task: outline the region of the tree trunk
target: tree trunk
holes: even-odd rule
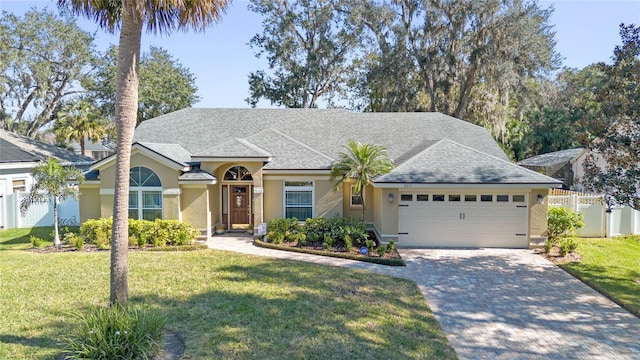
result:
[[[116,171],[111,249],[110,288],[110,303],[121,305],[126,303],[128,296],[128,212],[130,159],[132,139],[136,123],[138,103],[139,63],[141,34],[143,22],[136,8],[136,2],[132,0],[124,0],[122,7],[122,26],[119,41],[118,68],[116,83],[116,123],[117,133],[116,156]]]
[[[54,235],[54,246],[58,248],[61,248],[61,242],[59,236],[58,214],[58,201],[57,197],[54,197],[53,203],[53,207]]]

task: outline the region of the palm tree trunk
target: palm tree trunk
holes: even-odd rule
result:
[[[53,203],[53,207],[54,235],[54,246],[58,248],[61,248],[61,242],[59,236],[58,214],[58,201],[57,197],[54,197]]]
[[[116,161],[116,171],[111,250],[110,289],[110,304],[124,305],[128,297],[128,209],[130,160],[132,140],[136,122],[138,103],[139,63],[141,34],[143,22],[136,8],[136,1],[130,0],[124,0],[122,7],[122,26],[119,41],[118,68],[116,83],[116,124],[117,130]]]

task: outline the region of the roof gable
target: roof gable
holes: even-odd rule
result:
[[[555,185],[561,183],[554,179],[527,169],[499,158],[489,155],[447,139],[442,139],[394,169],[391,173],[375,178],[374,183],[417,183],[440,184],[544,184]]]

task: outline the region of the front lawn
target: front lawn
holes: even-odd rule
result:
[[[580,239],[577,251],[582,258],[579,262],[566,263],[560,265],[563,269],[572,274],[626,308],[633,313],[640,317],[640,236],[632,236],[630,237],[623,237],[600,239]]]
[[[361,271],[243,255],[210,250],[187,252],[130,252],[130,304],[137,307],[156,309],[168,318],[168,329],[180,333],[186,344],[185,357],[193,359],[209,358],[312,359],[372,358],[389,359],[422,358],[452,359],[455,354],[435,320],[417,286],[411,282]],[[0,262],[0,358],[53,358],[61,353],[60,340],[74,325],[70,312],[94,306],[106,306],[108,302],[110,252],[68,252],[40,253],[6,248],[27,247],[28,241],[11,239],[0,230]]]

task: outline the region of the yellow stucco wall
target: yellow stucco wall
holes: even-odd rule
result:
[[[181,195],[181,199],[182,221],[189,223],[199,230],[208,230],[211,226],[210,219],[208,215],[209,203],[209,197],[207,185],[200,185],[198,186],[186,186],[182,188]]]
[[[81,195],[79,201],[79,205],[80,223],[82,223],[89,219],[96,219],[101,217],[101,213],[99,187],[98,185],[84,185],[80,187]]]
[[[162,185],[163,193],[163,219],[180,219],[180,188],[178,182],[179,170],[172,168],[141,153],[137,152],[131,156],[131,167],[143,166],[148,168],[155,172],[159,177]],[[80,212],[81,219],[86,219],[98,214],[95,209],[99,209],[99,216],[102,217],[108,217],[112,216],[113,210],[113,195],[115,184],[115,161],[113,161],[106,166],[100,169],[100,184],[101,194],[92,191],[88,193],[86,197],[81,193],[80,203],[91,203],[95,204],[86,207],[86,213],[81,204]],[[84,192],[85,188],[81,186],[81,191]]]
[[[347,182],[342,185],[342,207],[344,216],[356,219],[362,219],[362,207],[358,206],[351,206],[350,200],[351,190],[351,183]],[[373,221],[374,217],[374,210],[376,202],[374,196],[374,190],[372,186],[366,186],[364,190],[365,214],[364,218],[365,222],[369,222]]]
[[[391,238],[397,241],[398,225],[398,220],[399,206],[398,208],[399,195],[397,189],[383,189],[377,188],[373,190],[373,196],[376,206],[373,215],[373,221],[381,236],[383,236],[383,242],[387,242],[388,238]],[[388,199],[391,192],[394,196],[394,200],[391,204]]]
[[[548,197],[550,190],[548,189],[533,189],[530,194],[529,199],[530,212],[529,213],[529,233],[530,239],[535,238],[541,238],[546,239],[548,235],[547,212]],[[537,200],[538,195],[543,195],[543,203],[539,204]]]
[[[291,175],[290,181],[314,181],[314,217],[327,217],[340,216],[343,214],[342,193],[341,189],[336,189],[335,183],[331,182],[328,178],[324,179],[319,179],[315,177],[306,178],[299,175]],[[264,200],[264,221],[266,222],[275,218],[279,218],[283,216],[283,188],[285,179],[287,179],[287,175],[280,175],[272,178],[268,176],[265,177],[263,182],[264,186],[264,192],[262,196]]]

